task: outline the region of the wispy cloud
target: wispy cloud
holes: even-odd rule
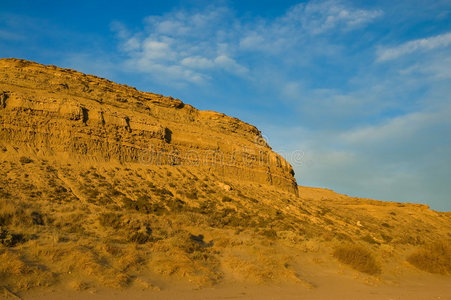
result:
[[[233,39],[237,31],[232,26],[235,21],[227,8],[221,7],[210,7],[201,12],[191,13],[184,11],[178,11],[161,16],[150,16],[145,19],[145,27],[142,31],[131,33],[120,23],[113,24],[113,28],[116,32],[121,42],[120,49],[129,56],[127,65],[131,67],[167,82],[182,81],[201,84],[209,80],[214,72],[225,72],[239,76],[244,76],[249,69],[234,58]],[[228,28],[232,24],[231,28],[226,32],[223,28]]]
[[[312,36],[334,32],[342,33],[362,27],[382,15],[382,11],[357,9],[338,1],[312,1],[305,4],[299,4],[292,7],[280,17],[270,21],[259,19],[240,19],[229,8],[211,6],[201,11],[193,12],[179,10],[159,16],[150,16],[145,19],[145,25],[142,30],[131,32],[119,23],[113,23],[112,27],[120,40],[120,48],[129,58],[126,64],[130,67],[153,76],[158,72],[158,79],[165,81],[182,81],[198,84],[202,84],[208,81],[219,71],[236,76],[246,77],[253,67],[247,64],[251,57],[249,51],[270,55],[284,53],[288,57],[300,56],[299,46],[308,44]],[[334,47],[317,47],[315,51],[320,54]]]
[[[447,181],[451,175],[451,171],[448,167],[451,163],[451,153],[449,132],[451,131],[451,122],[449,118],[451,111],[451,102],[447,101],[431,110],[425,109],[388,119],[376,124],[347,129],[334,129],[312,130],[307,127],[290,130],[283,128],[274,128],[266,133],[273,144],[287,145],[290,149],[282,149],[287,153],[300,149],[304,154],[301,162],[292,162],[300,184],[327,187],[335,189],[339,192],[371,198],[405,202],[432,203],[434,209],[449,209],[449,189]]]
[[[312,1],[305,3],[298,4],[288,11],[287,15],[282,18],[281,22],[296,24],[300,25],[302,29],[306,31],[310,34],[321,34],[334,29],[338,29],[341,31],[352,30],[364,26],[379,17],[383,15],[383,11],[379,9],[375,10],[367,10],[354,8],[340,1]]]
[[[443,34],[431,37],[413,40],[392,48],[386,48],[380,49],[378,54],[377,61],[382,62],[396,59],[404,55],[414,53],[414,52],[429,51],[439,48],[443,48],[451,45],[451,32]]]
[[[301,46],[305,47],[318,36],[330,34],[338,34],[338,35],[362,28],[383,15],[383,11],[379,9],[373,10],[358,9],[347,3],[340,1],[332,1],[311,1],[292,6],[285,14],[270,22],[259,22],[255,24],[248,24],[240,37],[240,45],[242,49],[266,52],[268,54],[277,54],[291,48]],[[326,49],[317,49],[322,52]]]

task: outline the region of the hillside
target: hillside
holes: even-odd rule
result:
[[[177,99],[144,92],[100,78],[75,71],[16,59],[1,59],[0,64],[0,286],[6,296],[21,295],[57,287],[68,290],[85,291],[108,289],[142,289],[154,292],[169,290],[174,283],[204,288],[229,284],[291,284],[305,290],[324,289],[324,278],[341,278],[372,286],[402,285],[405,280],[445,282],[446,291],[451,291],[451,214],[432,211],[425,205],[385,202],[340,195],[330,190],[297,186],[291,166],[266,143],[256,127],[216,112],[200,111]]]

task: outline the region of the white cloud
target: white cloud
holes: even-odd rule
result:
[[[176,56],[176,55],[171,49],[170,45],[166,42],[154,41],[156,40],[151,39],[147,39],[142,42],[142,54],[144,59],[151,60],[160,60],[158,59],[173,60]]]
[[[384,14],[382,10],[366,10],[353,8],[340,1],[312,1],[305,3],[299,4],[293,7],[281,21],[301,25],[304,30],[311,34],[319,34],[324,33],[333,29],[346,30],[351,30],[365,25]]]
[[[180,83],[188,83],[183,94],[197,100],[200,93],[192,90],[190,84],[203,84],[221,80],[221,75],[241,76],[233,84],[244,78],[246,87],[255,88],[256,109],[241,106],[237,114],[247,115],[254,124],[260,117],[260,127],[270,138],[270,143],[276,150],[289,155],[296,150],[304,152],[301,165],[294,165],[299,183],[334,188],[339,192],[385,200],[434,203],[445,208],[450,190],[444,179],[451,176],[447,166],[451,164],[451,143],[449,139],[451,107],[450,91],[445,81],[451,78],[451,61],[449,57],[450,33],[408,42],[391,48],[380,48],[377,53],[379,61],[386,61],[416,53],[400,64],[372,65],[381,27],[387,29],[380,23],[377,29],[368,28],[362,38],[359,31],[375,21],[391,21],[391,14],[378,9],[359,8],[345,1],[320,1],[312,0],[295,5],[278,18],[240,18],[226,8],[209,7],[202,11],[194,13],[181,10],[146,18],[144,29],[132,31],[121,28],[116,29],[122,49],[128,58],[129,69],[147,73],[160,84],[174,85]],[[217,94],[220,99],[234,98],[242,99],[238,92],[225,91],[224,85],[212,85],[201,90],[209,92],[207,98]],[[220,109],[219,101],[207,103],[211,109]],[[271,134],[264,123],[277,127]],[[266,108],[266,116],[255,116],[255,109],[264,114]],[[222,105],[232,113],[234,107]],[[436,91],[435,97],[431,97],[431,91]]]
[[[302,163],[294,165],[298,180],[301,184],[327,187],[335,189],[339,192],[351,195],[392,201],[426,203],[432,204],[433,209],[450,209],[449,202],[449,186],[447,182],[451,175],[449,167],[451,163],[451,139],[449,133],[451,129],[451,97],[446,100],[432,110],[425,109],[386,120],[377,125],[340,130],[298,131],[288,131],[287,136],[279,139],[285,144],[285,140],[298,141],[297,145],[291,144],[291,148],[288,152],[301,149],[305,154]],[[286,132],[283,128],[274,132]]]
[[[416,63],[400,70],[399,69],[399,74],[405,76],[415,76],[422,75],[427,80],[431,81],[447,79],[451,79],[451,57],[446,53],[436,53],[433,57],[426,59],[416,59]]]
[[[242,74],[247,72],[248,70],[246,67],[242,66],[233,59],[225,55],[220,55],[215,58],[215,62],[217,66],[219,66],[228,71],[235,74]]]
[[[112,26],[121,42],[120,47],[123,52],[129,56],[127,64],[130,67],[153,76],[157,80],[166,84],[186,82],[201,84],[205,83],[211,78],[212,72],[224,72],[240,76],[244,75],[249,70],[234,58],[233,38],[237,31],[229,25],[235,21],[230,20],[228,8],[208,8],[201,12],[191,14],[184,11],[177,11],[161,16],[150,16],[145,19],[146,28],[139,32],[131,33],[120,24]],[[224,32],[223,28],[230,28],[230,32]]]
[[[383,15],[383,10],[367,10],[354,8],[348,4],[341,1],[328,1],[310,1],[306,3],[301,3],[293,6],[282,16],[270,22],[261,21],[254,24],[248,24],[242,27],[246,29],[241,31],[239,45],[242,50],[251,50],[264,52],[270,54],[277,54],[284,53],[289,49],[304,47],[310,43],[309,49],[315,44],[314,39],[318,36],[324,34],[340,34],[361,28]],[[318,47],[314,51],[321,53],[329,51],[325,48]]]
[[[265,41],[265,38],[257,33],[253,32],[249,32],[248,35],[242,38],[239,43],[240,47],[244,49],[250,49],[263,48],[263,45]]]
[[[308,43],[313,45],[304,48],[306,52],[321,54],[328,53],[335,51],[334,47],[323,47],[311,42],[312,36],[322,33],[331,32],[343,32],[362,27],[369,23],[382,14],[381,10],[369,10],[357,9],[338,1],[311,1],[306,4],[299,4],[289,9],[282,17],[269,21],[260,19],[246,20],[237,18],[232,11],[225,7],[209,7],[202,11],[194,13],[182,10],[176,11],[160,16],[150,16],[145,19],[145,28],[136,32],[129,32],[123,25],[116,23],[112,26],[121,42],[120,48],[129,58],[129,66],[136,66],[138,62],[144,65],[152,65],[153,69],[137,68],[143,72],[147,72],[152,76],[156,65],[178,71],[171,72],[171,76],[164,76],[165,80],[171,78],[176,81],[184,81],[201,83],[205,80],[216,77],[214,73],[219,71],[237,76],[245,76],[251,71],[251,67],[243,63],[239,58],[249,54],[248,51],[257,51],[269,55],[285,55],[280,59],[302,57],[298,47]],[[183,74],[197,77],[195,78],[182,78]],[[160,72],[165,72],[162,67]]]
[[[430,51],[434,49],[447,47],[447,46],[451,45],[451,32],[432,37],[420,39],[415,40],[407,42],[398,46],[390,48],[380,49],[378,52],[377,62],[382,62],[396,59],[404,55],[409,54],[420,51]]]
[[[210,59],[204,58],[206,57],[196,56],[189,56],[191,57],[186,57],[181,60],[181,64],[187,67],[195,69],[209,69],[214,67],[214,62]]]

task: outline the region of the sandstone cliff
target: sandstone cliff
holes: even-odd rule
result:
[[[441,290],[437,297],[450,294],[449,279],[451,272],[451,214],[432,211],[425,205],[376,201],[337,194],[330,190],[297,186],[290,165],[270,149],[255,127],[219,113],[199,111],[179,100],[143,92],[102,79],[77,72],[15,59],[3,59],[0,65],[0,296],[28,296],[28,290],[35,289],[46,299],[53,298],[55,289],[95,292],[99,289],[126,289],[124,296],[133,298],[133,289],[148,290],[150,298],[161,298],[181,281],[199,287],[223,284],[234,288],[240,284],[293,284],[296,290],[293,299],[314,297],[317,290],[330,291],[335,296],[345,282],[351,283],[352,291],[377,285],[370,293],[380,299],[379,286],[398,290],[403,296],[406,288],[416,287],[416,291]],[[434,288],[423,288],[428,280],[438,283]],[[61,298],[80,298],[80,293]]]
[[[63,69],[53,66],[46,66],[24,60],[12,59],[1,59],[0,64],[0,139],[8,141],[12,144],[25,145],[34,151],[46,155],[64,153],[81,156],[85,159],[130,161],[158,165],[193,165],[208,170],[226,178],[271,185],[286,190],[297,191],[293,169],[282,157],[271,150],[262,137],[260,131],[253,126],[223,114],[209,111],[200,111],[176,99],[155,94],[142,92],[128,86],[117,84],[107,80],[68,69]]]

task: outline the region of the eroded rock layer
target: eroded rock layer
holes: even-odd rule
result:
[[[123,162],[136,162],[155,165],[188,165],[203,168],[227,179],[269,184],[284,190],[297,190],[292,167],[279,155],[272,151],[262,137],[258,129],[235,118],[211,111],[200,111],[177,99],[139,91],[129,86],[117,84],[107,80],[68,69],[63,69],[53,66],[46,66],[24,60],[12,59],[1,59],[0,64],[0,139],[12,145],[25,146],[38,154],[48,155],[64,153],[84,159],[103,160],[117,160]]]

